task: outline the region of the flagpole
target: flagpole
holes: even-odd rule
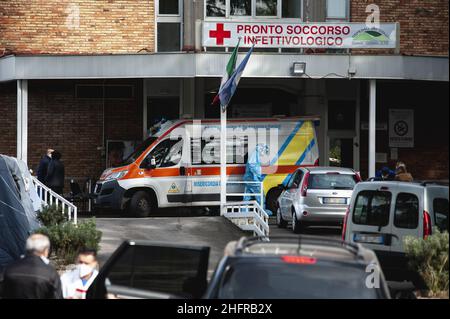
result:
[[[226,156],[227,124],[227,106],[221,108],[221,114],[220,121],[221,125],[220,144],[220,186],[221,184],[220,193],[220,201],[221,205],[220,210],[222,217],[226,212],[226,189],[227,183],[226,162],[227,154]]]

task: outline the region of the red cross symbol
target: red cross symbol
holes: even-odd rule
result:
[[[217,23],[216,28],[218,29],[216,30],[210,30],[209,35],[212,38],[216,38],[216,44],[219,45],[223,45],[224,43],[224,39],[232,38],[231,37],[231,32],[229,31],[225,31],[224,28],[224,24],[222,23]]]

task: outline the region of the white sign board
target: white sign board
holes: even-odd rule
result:
[[[384,23],[380,24],[379,28],[368,28],[365,23],[297,23],[263,22],[259,23],[251,22],[230,22],[226,21],[218,22],[209,22],[207,21],[203,23],[203,39],[202,43],[204,47],[232,47],[236,46],[240,37],[242,47],[250,47],[253,45],[258,48],[330,48],[335,49],[358,48],[395,48],[399,45],[397,36],[398,28],[398,24],[394,23]]]
[[[414,148],[414,111],[407,109],[389,109],[389,147],[408,148]]]

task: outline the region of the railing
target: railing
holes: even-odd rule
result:
[[[257,198],[257,200],[232,202],[227,200],[225,205],[226,209],[224,216],[241,229],[245,231],[252,231],[257,236],[269,236],[269,215],[264,211],[263,206],[264,194],[262,182],[228,181],[227,185],[233,184],[242,185],[250,184],[259,185],[259,193],[245,193],[245,189],[244,192],[226,193],[226,197],[239,197],[252,196]]]
[[[61,207],[63,215],[67,210],[68,219],[69,221],[73,220],[74,224],[77,224],[77,206],[72,203],[60,195],[56,193],[42,183],[34,176],[32,176],[33,183],[35,187],[38,194],[43,201],[43,205],[56,205],[57,208]]]

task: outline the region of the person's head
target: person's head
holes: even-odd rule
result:
[[[42,234],[34,234],[30,236],[29,237],[26,242],[26,251],[31,254],[33,254],[40,257],[46,257],[46,259],[49,255],[50,249],[50,241],[48,237]]]
[[[52,159],[59,160],[60,160],[62,156],[60,152],[56,150],[52,152]]]
[[[397,162],[396,167],[396,172],[399,173],[405,173],[407,172],[406,165],[405,163],[401,162]]]
[[[89,279],[93,272],[97,267],[98,265],[97,258],[97,251],[94,249],[83,249],[79,251],[77,258],[77,263],[80,274],[80,278],[85,279]]]
[[[47,149],[47,153],[45,154],[49,157],[52,157],[52,153],[55,151],[52,149]]]

